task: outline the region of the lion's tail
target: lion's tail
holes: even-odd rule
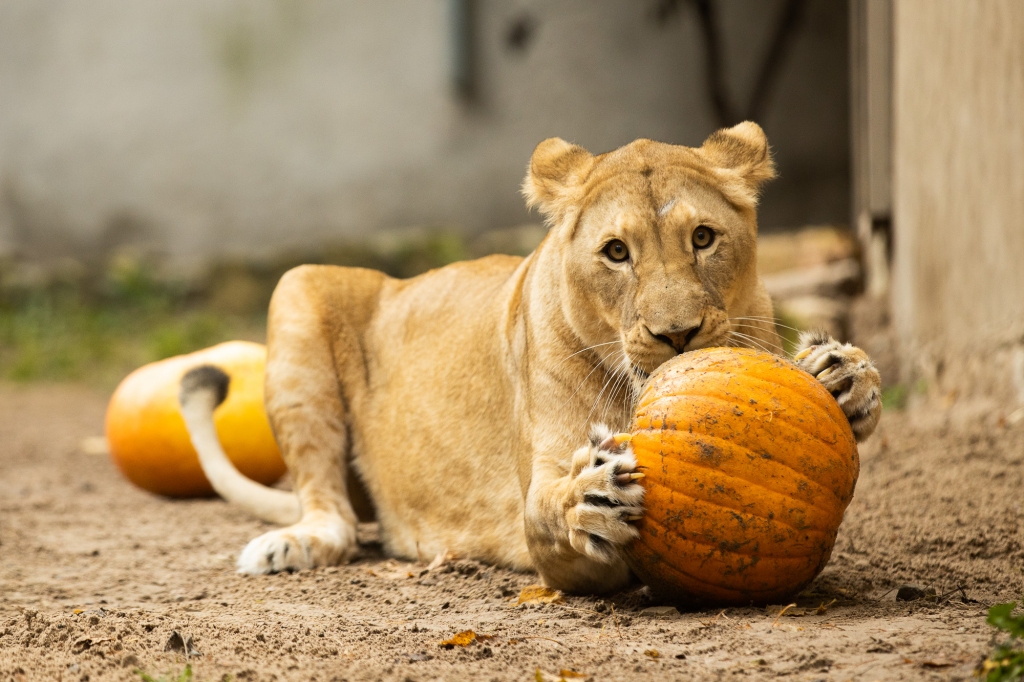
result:
[[[260,519],[286,525],[297,522],[302,514],[298,497],[292,493],[267,487],[248,478],[239,472],[225,454],[217,435],[213,417],[214,410],[227,396],[230,377],[220,368],[204,364],[189,371],[182,377],[179,398],[183,417],[193,445],[198,454],[203,471],[217,493],[228,501],[239,505]]]

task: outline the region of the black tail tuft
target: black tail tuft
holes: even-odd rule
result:
[[[230,380],[229,375],[219,368],[212,365],[201,365],[190,370],[182,377],[180,387],[179,400],[183,405],[196,391],[207,390],[213,390],[216,396],[216,405],[220,405],[227,396]]]

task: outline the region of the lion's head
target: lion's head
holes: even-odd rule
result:
[[[605,363],[625,365],[642,377],[679,352],[727,344],[731,317],[751,314],[755,299],[764,298],[756,273],[756,205],[761,185],[776,175],[766,139],[760,126],[747,122],[713,133],[698,149],[640,139],[612,152],[597,156],[555,137],[539,144],[532,157],[523,189],[529,204],[538,206],[552,228],[545,248],[556,248],[562,263],[563,306],[570,325],[586,345],[606,344]]]

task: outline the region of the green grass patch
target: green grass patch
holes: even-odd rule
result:
[[[28,285],[16,262],[0,262],[0,381],[81,381],[112,389],[128,372],[147,363],[197,350],[231,339],[264,341],[267,304],[281,274],[302,262],[375,268],[396,277],[410,277],[455,261],[482,255],[497,245],[474,246],[457,233],[441,230],[407,230],[377,233],[368,239],[326,246],[315,254],[293,254],[265,263],[225,262],[211,269],[204,281],[189,284],[159,278],[157,264],[118,254],[93,269],[82,266]]]
[[[265,332],[265,312],[218,314],[197,301],[182,287],[159,285],[138,272],[132,272],[121,278],[112,278],[96,288],[59,285],[24,291],[6,291],[0,298],[0,379],[12,381],[82,381],[110,389],[130,371],[146,363],[203,348],[233,338],[261,340]]]
[[[900,410],[905,408],[908,400],[910,391],[906,385],[900,384],[896,384],[891,386],[884,388],[882,392],[882,404],[884,410]]]
[[[1024,679],[1024,613],[1014,616],[1013,612],[1017,606],[1016,602],[991,606],[986,622],[997,629],[1000,637],[1006,637],[1001,643],[997,644],[991,654],[981,665],[978,672],[988,682],[1015,682]]]

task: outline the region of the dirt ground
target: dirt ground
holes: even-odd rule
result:
[[[294,574],[243,578],[232,567],[243,544],[269,527],[218,500],[168,501],[131,487],[103,455],[85,453],[79,443],[101,433],[105,396],[81,387],[7,384],[0,393],[0,680],[138,680],[137,670],[174,680],[186,667],[185,653],[165,650],[173,631],[192,639],[191,667],[196,680],[532,680],[571,669],[595,680],[775,678],[798,680],[968,679],[993,640],[984,612],[993,603],[1019,599],[1024,591],[1021,494],[1024,487],[1024,421],[958,407],[885,413],[879,432],[862,447],[862,474],[829,567],[781,618],[777,609],[741,608],[685,614],[653,605],[641,588],[610,598],[567,597],[563,604],[515,606],[516,595],[536,578],[456,559],[429,571],[425,565],[382,558],[371,526],[361,528],[365,556],[351,565]],[[956,592],[940,600],[896,601],[894,589],[905,584]],[[439,643],[469,629],[494,638],[447,650]]]

